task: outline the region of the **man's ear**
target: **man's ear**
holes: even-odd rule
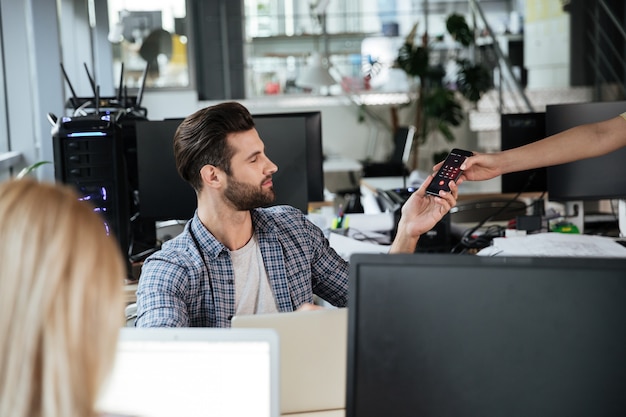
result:
[[[208,187],[215,188],[219,188],[222,183],[222,176],[223,172],[215,166],[211,165],[206,165],[201,168],[200,173],[202,179],[203,185]]]

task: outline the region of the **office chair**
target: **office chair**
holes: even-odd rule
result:
[[[394,146],[393,151],[388,161],[384,162],[361,161],[363,166],[362,175],[364,177],[404,176],[409,174],[407,166],[416,129],[414,126],[399,126],[393,136]]]

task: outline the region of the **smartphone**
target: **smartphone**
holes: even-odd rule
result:
[[[450,151],[443,164],[436,174],[426,190],[427,194],[438,196],[440,189],[450,193],[450,189],[448,185],[451,180],[456,182],[459,177],[462,173],[460,167],[467,157],[472,156],[473,152],[455,148]]]

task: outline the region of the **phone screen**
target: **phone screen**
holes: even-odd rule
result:
[[[438,171],[426,191],[425,193],[438,196],[441,189],[449,193],[450,189],[448,185],[451,180],[456,182],[462,171],[460,167],[467,157],[471,156],[472,152],[455,148],[447,156],[442,166]]]

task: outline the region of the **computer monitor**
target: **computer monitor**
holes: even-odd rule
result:
[[[137,161],[139,208],[141,217],[157,221],[172,220],[189,220],[193,215],[197,205],[196,195],[192,187],[180,177],[176,169],[173,151],[173,140],[175,132],[183,119],[166,119],[155,121],[141,120],[136,122]]]
[[[626,294],[626,258],[518,258],[439,254],[356,254],[351,257],[348,329],[347,417],[392,416],[553,416],[607,416],[626,415]]]
[[[545,112],[537,112],[533,113],[501,114],[501,149],[506,150],[529,144],[545,137],[546,135],[545,122]],[[502,193],[534,192],[543,192],[547,191],[547,169],[544,167],[535,169],[509,173],[502,175],[501,182],[501,189]]]
[[[115,358],[111,373],[98,396],[96,408],[106,416],[195,417],[217,416],[224,417],[256,416],[275,417],[280,416],[280,350],[278,333],[271,329],[167,328],[135,328],[123,327],[120,332]]]
[[[578,161],[547,168],[547,174],[548,196],[551,201],[558,201],[616,199],[626,199],[626,147],[603,156]],[[601,121],[615,117],[626,111],[626,101],[575,103],[552,105],[546,106],[546,135],[552,135],[582,124]],[[588,146],[595,146],[591,137]]]
[[[262,114],[253,115],[256,128],[265,145],[267,155],[279,168],[273,179],[276,198],[275,204],[287,204],[298,208],[306,214],[308,210],[308,203],[324,201],[323,153],[322,148],[322,125],[321,112],[317,111],[305,112]]]
[[[266,154],[279,168],[273,179],[276,196],[275,204],[287,204],[295,207],[307,214],[309,201],[323,201],[324,197],[322,140],[321,123],[321,111],[308,112],[253,115],[256,128],[266,147]],[[160,221],[167,220],[186,220],[192,217],[197,205],[196,196],[191,186],[180,177],[175,166],[172,143],[175,132],[183,119],[167,119],[158,121],[136,121],[139,206],[141,217]]]

